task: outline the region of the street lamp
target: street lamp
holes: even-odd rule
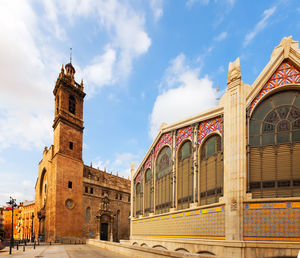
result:
[[[34,213],[32,213],[31,220],[32,218],[31,232],[31,242],[34,242],[33,229],[33,225]]]
[[[13,214],[14,208],[18,207],[17,206],[16,201],[16,199],[14,199],[11,197],[10,196],[10,201],[6,203],[12,208],[12,223],[11,234],[10,249],[9,254],[11,254],[12,249],[14,241],[13,232],[14,227],[13,224],[14,218]]]

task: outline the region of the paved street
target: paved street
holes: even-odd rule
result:
[[[26,247],[26,251],[23,253],[23,247],[19,247],[19,250],[13,249],[12,255],[8,254],[9,249],[5,248],[4,250],[0,250],[0,257],[28,257],[38,258],[42,257],[44,258],[48,257],[55,258],[82,258],[80,257],[89,258],[95,257],[112,258],[118,258],[127,257],[106,250],[101,248],[84,245],[54,245],[50,246],[37,246],[35,250],[30,246]]]

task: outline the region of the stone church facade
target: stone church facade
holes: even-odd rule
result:
[[[54,141],[50,148],[45,147],[42,159],[39,164],[39,172],[35,187],[34,236],[46,241],[80,241],[86,238],[99,238],[105,240],[116,241],[129,238],[130,192],[130,181],[84,164],[82,158],[83,134],[83,103],[85,95],[82,81],[78,84],[74,79],[75,70],[70,62],[60,71],[53,93],[55,97],[55,113],[53,125],[54,135]]]
[[[130,244],[155,248],[228,257],[296,257],[300,248],[300,54],[298,42],[289,37],[282,39],[281,43],[273,51],[269,62],[251,86],[241,81],[241,76],[239,59],[229,64],[227,89],[217,106],[199,114],[169,125],[163,124],[156,138],[150,147],[143,160],[136,170],[132,167],[131,193],[132,199],[131,212],[133,216],[131,226]]]

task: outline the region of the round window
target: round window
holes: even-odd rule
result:
[[[71,209],[73,209],[75,205],[74,201],[71,199],[67,199],[65,202],[65,204],[66,208]]]

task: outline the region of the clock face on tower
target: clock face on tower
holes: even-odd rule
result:
[[[71,199],[67,199],[65,202],[65,204],[66,208],[71,209],[73,209],[75,205],[74,201]]]

